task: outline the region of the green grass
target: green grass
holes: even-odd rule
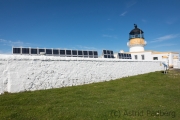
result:
[[[117,119],[130,120],[134,119],[139,120],[152,120],[157,119],[164,120],[168,120],[172,119],[177,120],[180,118],[180,72],[172,70],[167,74],[165,75],[160,72],[157,72],[146,74],[130,77],[114,80],[107,82],[95,83],[87,85],[78,86],[55,89],[48,90],[44,90],[29,92],[25,92],[13,94],[7,93],[0,95],[0,119],[3,120],[11,119],[14,120],[58,120],[62,119],[75,120],[106,120]],[[165,114],[158,115],[158,111],[165,112],[169,112]],[[151,112],[151,114],[147,114],[147,112]]]

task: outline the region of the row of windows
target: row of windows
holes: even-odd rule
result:
[[[141,55],[141,59],[144,60],[145,60],[145,56],[143,55]],[[137,59],[138,61],[138,56],[136,55],[134,55],[136,61]],[[153,57],[153,60],[158,60],[158,57]]]
[[[145,59],[144,55],[141,55],[141,59],[144,60]],[[138,60],[138,56],[136,54],[135,56],[135,60]]]
[[[143,55],[141,55],[141,59],[144,60],[145,60],[145,56]],[[138,56],[136,55],[134,55],[136,61],[137,59],[138,61]],[[153,57],[153,60],[158,60],[158,57]]]
[[[103,55],[103,58],[114,58],[114,55]]]
[[[129,35],[129,38],[144,38],[144,35],[142,34],[137,34],[133,35]]]
[[[114,55],[112,50],[103,50],[102,52],[103,58],[114,58]]]
[[[118,58],[121,59],[132,59],[131,54],[122,53],[118,53]]]
[[[103,50],[103,54],[113,54],[113,51],[111,50]]]
[[[69,50],[53,49],[46,49],[30,48],[13,48],[13,54],[37,54],[37,55],[41,53],[42,52],[43,52],[47,55],[57,55],[71,57],[85,57],[94,58],[98,58],[98,52],[96,51],[91,51],[75,50]],[[103,50],[103,57],[106,58],[114,58],[114,56],[113,51],[109,50]],[[118,53],[118,58],[121,59],[132,59],[132,58],[131,54],[122,53]],[[138,60],[138,55],[134,55],[135,60]],[[145,60],[145,56],[143,55],[141,55],[141,59],[144,60]],[[153,60],[158,60],[158,57],[153,57]]]
[[[47,55],[53,55],[68,56],[78,56],[76,57],[80,56],[78,57],[84,56],[88,56],[97,58],[98,56],[98,52],[96,51],[90,51],[74,50],[67,50],[51,49],[45,49],[29,48],[13,48],[13,54],[39,54],[43,52],[44,53]]]

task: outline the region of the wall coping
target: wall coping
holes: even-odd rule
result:
[[[37,56],[33,55],[35,56],[29,55],[10,55],[0,54],[0,61],[12,61],[10,60],[19,61],[31,61],[29,60],[36,61],[97,61],[101,62],[99,61],[106,62],[160,62],[162,61],[148,60],[140,60],[124,59],[119,59],[113,58],[115,59],[109,58],[87,58],[71,57],[67,57],[51,56]]]

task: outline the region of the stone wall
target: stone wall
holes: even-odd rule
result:
[[[29,91],[45,89],[57,88],[69,86],[73,86],[106,81],[113,80],[119,78],[130,76],[147,73],[157,71],[163,70],[163,66],[160,61],[140,61],[124,60],[116,59],[94,58],[67,58],[63,57],[43,56],[34,56],[12,55],[0,55],[0,93],[8,92],[12,93],[24,91]]]

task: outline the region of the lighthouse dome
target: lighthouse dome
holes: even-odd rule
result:
[[[138,28],[136,24],[134,24],[134,29],[130,31],[129,35],[129,39],[136,38],[143,38],[144,40],[144,35],[143,34],[144,32],[140,29]]]

